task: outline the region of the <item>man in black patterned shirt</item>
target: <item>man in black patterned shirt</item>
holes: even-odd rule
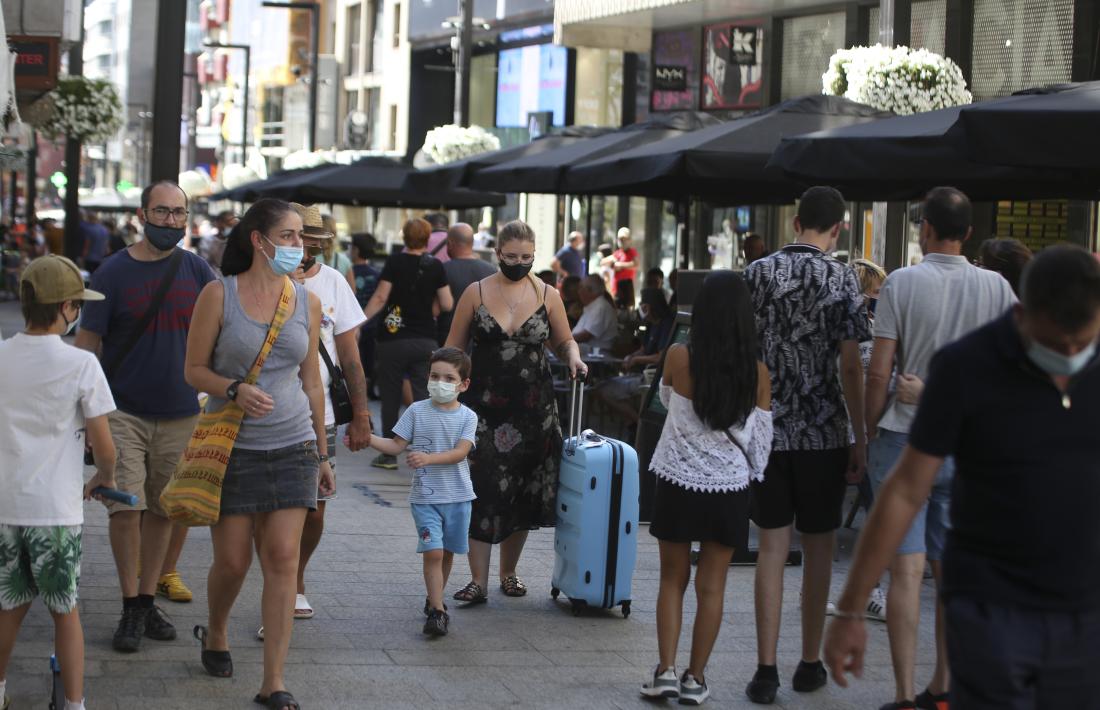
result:
[[[802,656],[792,681],[794,691],[811,692],[824,686],[827,678],[820,654],[836,529],[840,527],[843,500],[848,483],[857,483],[865,471],[866,439],[862,413],[863,385],[858,343],[872,337],[863,298],[855,271],[832,257],[847,208],[842,195],[831,187],[812,187],[802,195],[793,225],[798,240],[776,253],[752,263],[744,274],[752,293],[763,359],[770,370],[773,402],[774,448],[763,481],[752,483],[752,519],[760,529],[760,545],[755,584],[755,600],[759,666],[746,691],[753,703],[772,704],[779,685],[776,661],[784,569],[790,545],[792,523],[799,531],[805,558],[802,593]]]

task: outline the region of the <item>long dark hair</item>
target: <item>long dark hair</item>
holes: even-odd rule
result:
[[[758,340],[749,290],[743,278],[734,271],[714,271],[706,278],[698,295],[694,301],[689,342],[689,365],[694,384],[693,408],[697,416],[711,429],[720,430],[743,425],[755,407],[758,382]]]
[[[1020,283],[1023,270],[1033,257],[1032,252],[1020,241],[1011,238],[987,239],[980,245],[980,258],[982,267],[999,273],[1007,280],[1017,297],[1020,293]]]
[[[276,198],[262,198],[252,205],[228,235],[220,271],[227,276],[243,273],[251,267],[253,259],[253,249],[250,238],[252,231],[258,231],[265,234],[281,221],[285,214],[295,211],[290,203]]]

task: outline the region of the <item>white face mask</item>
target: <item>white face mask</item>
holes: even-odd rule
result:
[[[458,384],[440,381],[429,381],[427,388],[429,394],[433,402],[440,404],[445,404],[453,402],[458,396]]]

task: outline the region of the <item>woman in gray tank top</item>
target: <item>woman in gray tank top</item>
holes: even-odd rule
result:
[[[222,266],[224,278],[205,287],[197,301],[189,334],[185,375],[190,385],[210,394],[207,411],[218,410],[233,398],[246,412],[228,464],[222,490],[220,521],[210,530],[215,554],[208,579],[209,627],[195,626],[195,635],[203,643],[202,662],[208,673],[222,678],[233,675],[227,635],[229,615],[251,563],[253,538],[257,539],[264,577],[262,615],[265,629],[264,680],[256,701],[278,709],[299,708],[284,686],[283,671],[290,641],[300,540],[307,510],[316,508],[317,491],[331,492],[335,484],[329,464],[324,422],[325,404],[317,356],[321,313],[320,300],[295,283],[290,313],[265,361],[256,386],[242,382],[263,345],[289,273],[302,261],[302,220],[288,202],[264,198],[251,207],[228,238]]]

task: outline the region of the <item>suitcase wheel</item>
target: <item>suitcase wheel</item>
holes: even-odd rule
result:
[[[571,609],[573,616],[579,616],[582,610],[586,604],[583,600],[577,600],[571,599]]]
[[[628,618],[631,612],[631,603],[629,600],[622,603],[622,614],[624,619]]]
[[[552,587],[550,593],[552,598],[556,600],[559,596],[560,595],[560,591],[557,587]]]

